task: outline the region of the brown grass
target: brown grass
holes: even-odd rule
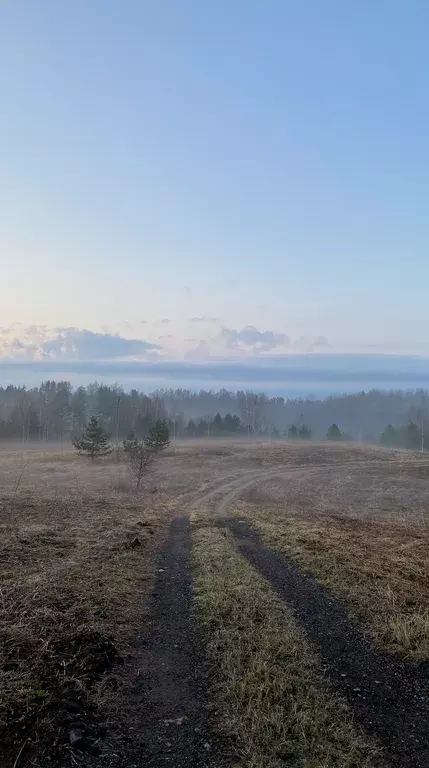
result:
[[[417,660],[429,658],[429,456],[425,454],[358,447],[350,451],[350,446],[309,446],[299,448],[293,462],[289,461],[286,467],[297,466],[295,471],[286,473],[284,477],[268,478],[242,494],[242,500],[228,513],[245,517],[263,533],[266,543],[291,555],[305,568],[310,571],[337,596],[346,601],[352,615],[366,627],[379,646]],[[326,461],[320,461],[324,450]]]
[[[353,446],[207,441],[174,445],[160,461],[141,496],[131,491],[128,471],[112,457],[92,463],[76,456],[67,446],[30,450],[0,451],[0,692],[1,768],[18,768],[79,763],[80,755],[69,747],[69,730],[80,722],[84,727],[87,753],[102,747],[101,764],[114,765],[105,749],[119,753],[114,733],[132,719],[132,696],[129,678],[138,672],[136,638],[146,617],[146,600],[152,581],[154,556],[175,508],[185,509],[194,495],[240,475],[243,470],[279,468],[288,470],[287,483],[272,479],[258,485],[257,498],[242,505],[240,513],[262,528],[272,544],[282,547],[329,584],[382,643],[420,658],[427,652],[427,591],[424,579],[427,512],[429,508],[429,458]],[[278,674],[277,658],[291,664],[290,683],[295,685],[306,642],[263,583],[236,558],[213,546],[213,554],[204,542],[208,582],[211,586],[207,605],[212,609],[225,644],[218,647],[227,673],[231,662],[244,664],[254,635],[258,657]],[[293,756],[296,765],[314,768],[354,765],[358,754],[341,726],[339,741],[331,734],[320,755],[312,762],[310,745],[321,735],[310,727],[319,694],[305,698],[299,684],[298,697],[306,730],[305,750]],[[255,693],[256,716],[242,698],[246,732],[239,734],[240,720],[232,720],[248,766],[269,768],[258,756],[273,737],[272,767],[279,763],[280,721],[266,722],[262,700]],[[240,681],[237,677],[233,693],[233,716],[239,718]],[[296,740],[297,721],[288,719],[287,750]],[[303,666],[302,681],[319,680],[316,666]],[[326,757],[341,744],[348,763]],[[239,638],[238,656],[229,657],[228,642]],[[257,749],[254,763],[243,741],[248,738]],[[252,590],[261,597],[254,614],[249,598]],[[226,573],[218,572],[213,556],[221,554]],[[291,645],[285,648],[275,628],[278,623]],[[273,682],[272,712],[278,711],[277,688]],[[248,604],[243,616],[246,638],[240,628],[238,611]],[[367,528],[352,521],[364,517],[375,525]],[[243,686],[243,696],[251,695],[252,682]],[[296,516],[295,534],[291,535],[290,517]],[[394,521],[394,526],[382,526],[382,521]],[[263,627],[269,628],[265,647]],[[230,608],[232,625],[226,622]]]
[[[197,609],[206,633],[208,649],[213,665],[213,695],[221,726],[236,745],[240,767],[245,768],[281,768],[286,764],[293,768],[363,768],[378,764],[378,750],[353,723],[351,713],[345,701],[329,689],[318,661],[303,633],[294,620],[293,615],[275,595],[268,584],[237,552],[231,539],[223,531],[194,522],[194,564]]]
[[[283,481],[281,477],[261,483],[246,496],[251,500],[266,503],[275,503],[287,511],[288,515],[296,513],[301,516],[328,515],[336,514],[364,519],[383,520],[423,529],[429,528],[429,455],[414,453],[361,448],[357,454],[351,454],[348,445],[332,452],[325,447],[325,463],[321,462],[321,450],[314,446],[308,446],[305,460],[302,452],[299,465],[290,457],[285,458],[284,469],[294,469]]]
[[[286,478],[270,480],[247,492],[230,513],[244,517],[261,530],[267,544],[291,555],[335,594],[348,604],[351,614],[367,628],[379,646],[415,659],[429,659],[429,457],[421,454],[385,452],[380,454],[368,454],[365,461],[350,465],[345,461],[298,471]]]
[[[294,557],[306,570],[314,574],[332,593],[345,600],[353,616],[369,630],[376,644],[391,651],[417,659],[429,659],[429,533],[407,530],[402,524],[398,525],[335,517],[307,520],[296,517],[286,518],[278,516],[278,510],[263,506],[254,507],[241,502],[235,512],[246,518],[261,531],[267,544]]]
[[[10,458],[6,458],[0,513],[1,558],[0,563],[0,717],[2,766],[12,768],[19,755],[19,766],[77,764],[80,758],[70,745],[69,731],[77,727],[82,730],[85,753],[96,754],[109,719],[125,708],[122,673],[130,662],[134,642],[145,618],[145,600],[152,582],[154,554],[172,513],[172,501],[155,495],[137,497],[118,488],[116,495],[110,492],[111,472],[101,461],[90,468],[95,475],[91,493],[88,463],[70,454],[60,458],[52,456],[27,455],[28,467],[18,488],[13,482]],[[49,479],[44,493],[44,484],[50,473],[67,478],[63,485]],[[106,494],[99,492],[103,472]],[[35,487],[30,491],[28,477],[35,478]],[[20,465],[15,463],[15,476],[19,477]]]

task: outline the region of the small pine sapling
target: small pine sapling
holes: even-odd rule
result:
[[[113,446],[109,443],[110,435],[104,433],[101,425],[95,416],[91,416],[87,424],[81,437],[72,439],[72,443],[77,452],[81,455],[87,456],[92,460],[97,457],[106,456],[110,454],[113,450]]]

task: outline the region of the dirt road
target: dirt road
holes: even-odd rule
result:
[[[429,692],[427,672],[374,649],[362,630],[351,622],[343,605],[329,595],[312,577],[305,574],[284,556],[265,548],[257,533],[241,521],[228,518],[228,507],[244,490],[268,479],[279,477],[285,479],[299,468],[245,471],[216,483],[192,500],[190,513],[215,500],[214,524],[228,527],[232,532],[239,550],[255,568],[259,570],[282,598],[291,606],[319,654],[327,676],[337,691],[346,697],[358,721],[381,742],[389,765],[404,768],[423,768],[429,764]],[[207,672],[192,607],[192,584],[189,569],[190,531],[188,516],[174,521],[164,550],[159,559],[155,589],[152,628],[147,640],[147,668],[150,674],[142,679],[142,692],[147,702],[147,721],[143,724],[145,744],[144,765],[192,765],[210,768],[231,765],[230,748],[215,738],[210,727],[209,706],[205,684]]]
[[[144,744],[141,757],[145,766],[193,766],[200,768],[217,768],[229,766],[228,747],[213,734],[209,721],[209,704],[205,683],[208,674],[192,606],[192,581],[189,569],[190,537],[189,516],[175,519],[171,526],[169,536],[157,561],[157,574],[152,597],[153,602],[151,626],[143,640],[142,665],[145,671],[138,681],[137,692],[143,703],[142,737]],[[247,471],[234,478],[229,477],[216,484],[192,501],[189,513],[214,498],[228,499],[255,481],[255,473]],[[260,471],[257,476],[267,474]]]

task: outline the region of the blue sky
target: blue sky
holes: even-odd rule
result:
[[[367,353],[429,356],[427,287],[429,283],[429,154],[428,49],[429,5],[423,0],[299,0],[150,0],[55,2],[51,0],[5,0],[0,9],[0,253],[2,268],[0,315],[0,356],[8,360],[80,359],[189,360],[231,359],[241,362],[270,355]]]

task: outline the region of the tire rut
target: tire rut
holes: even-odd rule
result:
[[[135,693],[142,705],[140,750],[134,761],[143,768],[156,768],[169,765],[179,768],[224,768],[232,764],[226,756],[228,749],[211,731],[206,683],[208,675],[204,651],[192,605],[192,579],[189,568],[190,540],[190,524],[188,515],[173,520],[165,544],[158,557],[156,578],[152,594],[151,620],[147,633],[142,639],[142,673],[138,680]],[[190,507],[191,511],[219,495],[238,491],[254,472],[244,472],[237,477],[228,476],[192,500]]]
[[[350,621],[343,604],[334,598],[311,576],[302,572],[295,563],[283,555],[265,547],[258,533],[245,522],[231,518],[227,520],[219,520],[219,524],[227,526],[234,536],[238,549],[246,558],[270,583],[283,600],[291,606],[318,653],[327,676],[339,692],[346,697],[357,719],[366,730],[378,738],[384,748],[384,753],[390,765],[400,768],[427,768],[429,764],[429,679],[424,667],[412,666],[388,654],[374,649],[362,630]]]
[[[338,691],[346,697],[363,727],[383,742],[386,757],[394,768],[426,768],[429,764],[429,685],[426,677],[399,660],[375,650],[360,629],[351,623],[343,605],[287,558],[264,546],[258,533],[241,521],[226,517],[228,506],[241,492],[263,480],[278,477],[285,479],[294,473],[311,467],[277,468],[243,472],[237,477],[226,477],[194,498],[189,507],[192,512],[211,500],[216,500],[215,523],[231,529],[239,549],[249,562],[263,574],[282,598],[291,605],[319,654],[327,676]],[[152,620],[144,642],[144,673],[138,681],[139,697],[145,702],[142,726],[143,745],[140,756],[141,766],[152,768],[169,765],[179,768],[226,768],[232,764],[228,748],[211,731],[206,683],[208,675],[203,644],[192,608],[192,578],[189,570],[190,532],[189,516],[173,520],[168,538],[158,560],[158,571],[153,593]]]
[[[224,768],[231,763],[225,761],[225,747],[216,740],[210,729],[207,698],[204,683],[207,676],[197,625],[192,612],[192,582],[189,569],[190,529],[189,521],[185,516],[173,521],[167,541],[158,559],[158,573],[153,592],[153,602],[151,626],[144,644],[144,674],[139,678],[137,694],[144,704],[143,708],[141,765],[147,768],[159,768],[165,764],[178,768]]]

